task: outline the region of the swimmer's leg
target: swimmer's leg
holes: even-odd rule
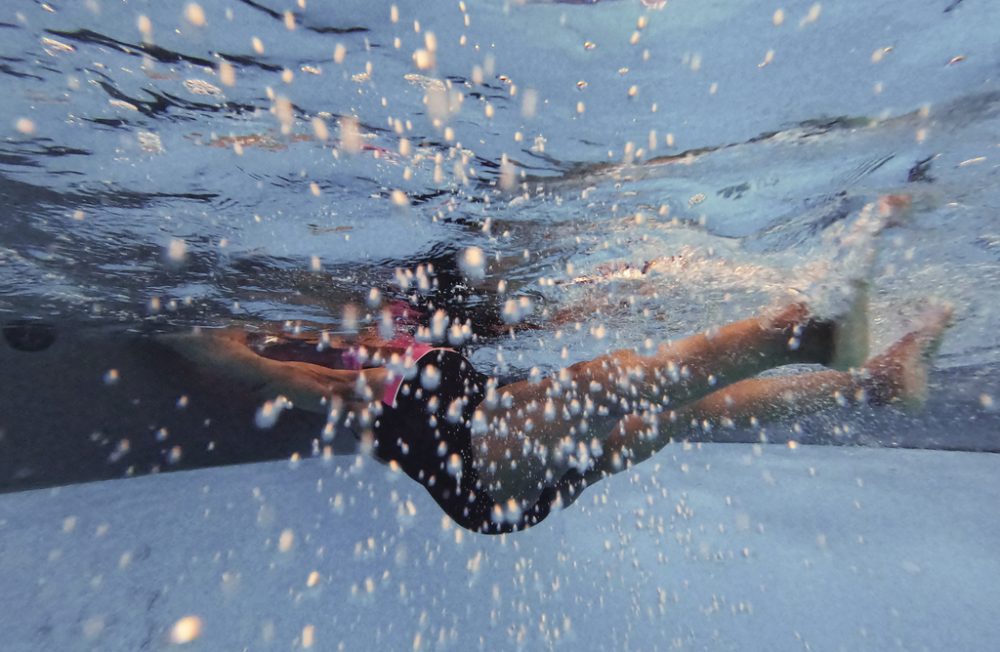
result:
[[[638,415],[631,415],[622,420],[604,444],[605,453],[595,473],[612,473],[622,468],[624,457],[634,464],[649,457],[671,440],[757,442],[756,435],[745,429],[727,427],[761,424],[862,401],[878,404],[897,403],[911,407],[920,406],[926,398],[928,366],[952,317],[950,308],[939,307],[926,314],[920,327],[899,340],[884,353],[869,360],[860,371],[824,371],[774,378],[744,380],[716,392],[674,413],[664,412],[657,416],[655,425]]]
[[[643,357],[630,350],[617,351],[609,355],[571,367],[575,377],[613,387],[624,377],[636,380],[637,394],[653,403],[662,403],[665,397],[673,404],[688,403],[739,380],[754,376],[767,369],[794,363],[817,363],[843,370],[862,365],[867,355],[868,345],[866,283],[857,283],[853,301],[844,314],[832,319],[817,319],[803,303],[790,304],[774,314],[766,314],[725,325],[713,331],[688,337],[672,343],[661,345],[653,355]]]
[[[564,461],[555,461],[555,467],[536,451],[555,451],[564,449],[568,439],[580,438],[569,430],[571,425],[586,426],[586,432],[608,433],[622,420],[633,423],[624,415],[648,408],[655,412],[673,405],[686,405],[724,387],[774,367],[794,363],[818,363],[844,368],[862,364],[867,348],[866,294],[857,290],[847,314],[836,320],[817,320],[803,303],[791,304],[775,314],[764,315],[728,324],[710,333],[695,335],[661,347],[651,356],[642,356],[631,350],[623,350],[573,365],[558,376],[538,382],[523,381],[500,388],[506,400],[485,401],[479,411],[488,428],[477,440],[475,464],[485,485],[501,501],[513,496],[530,501],[539,492],[546,475],[559,472]]]
[[[690,403],[733,383],[756,375],[768,369],[794,363],[817,363],[843,370],[862,365],[868,352],[867,295],[864,284],[858,284],[849,309],[836,319],[816,319],[804,303],[791,304],[776,312],[734,322],[714,330],[662,345],[652,355],[642,356],[628,348],[570,366],[561,376],[534,383],[524,381],[505,386],[503,392],[510,394],[516,407],[552,400],[557,414],[574,399],[580,402],[592,401],[597,408],[590,425],[606,432],[622,415],[622,404],[662,406]],[[568,381],[576,386],[575,394],[560,390]],[[603,406],[607,419],[599,419]]]

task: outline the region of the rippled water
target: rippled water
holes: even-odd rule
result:
[[[997,167],[1000,104],[994,24],[1000,24],[1000,9],[990,3],[933,2],[901,12],[894,2],[848,2],[782,10],[721,2],[636,3],[398,2],[211,2],[193,15],[178,3],[81,1],[11,3],[2,12],[0,191],[7,211],[0,223],[0,310],[5,316],[121,323],[134,329],[171,323],[221,324],[233,319],[305,320],[338,328],[344,303],[361,303],[372,287],[405,298],[395,273],[435,260],[443,270],[467,247],[480,247],[487,257],[486,277],[463,295],[465,302],[502,302],[495,289],[503,281],[508,297],[531,297],[536,334],[484,342],[473,354],[477,364],[503,372],[548,369],[653,337],[678,336],[746,314],[791,294],[817,299],[857,272],[859,250],[877,249],[874,307],[877,346],[899,335],[929,294],[955,303],[958,320],[943,348],[940,367],[993,378],[1000,351],[995,325],[1000,291]],[[858,242],[856,224],[865,207],[895,193],[913,207]],[[975,402],[997,388],[989,379],[961,399]]]

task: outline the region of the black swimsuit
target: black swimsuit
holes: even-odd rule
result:
[[[569,505],[587,484],[579,471],[571,470],[558,481],[544,488],[537,502],[513,516],[505,505],[498,505],[482,486],[474,463],[471,423],[476,408],[485,397],[487,377],[479,372],[457,351],[411,343],[406,347],[389,345],[361,363],[356,348],[346,349],[328,348],[319,352],[314,344],[304,340],[276,340],[269,342],[262,336],[250,338],[250,345],[258,354],[272,359],[302,361],[334,368],[362,369],[372,365],[380,366],[392,353],[415,358],[407,378],[390,384],[383,399],[382,412],[374,422],[374,454],[381,461],[397,463],[402,471],[422,485],[453,520],[466,529],[487,534],[498,534],[525,529],[543,520],[557,504]]]
[[[375,422],[375,455],[386,462],[394,461],[409,476],[423,485],[445,512],[457,523],[467,529],[486,534],[497,534],[524,529],[538,523],[548,515],[560,497],[564,505],[572,502],[583,488],[585,479],[574,469],[553,486],[545,487],[538,501],[515,518],[510,518],[481,485],[473,460],[471,425],[473,413],[485,396],[487,377],[477,371],[461,354],[449,349],[433,349],[418,359],[415,374],[399,386],[394,407],[386,405],[382,414]],[[430,365],[441,375],[434,391],[424,390],[420,379]]]

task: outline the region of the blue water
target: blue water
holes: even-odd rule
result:
[[[794,297],[827,309],[873,253],[872,327],[876,351],[906,331],[930,298],[952,302],[957,314],[934,365],[928,409],[915,415],[885,408],[854,422],[819,417],[772,431],[773,440],[998,451],[1000,426],[1000,165],[999,4],[982,0],[862,1],[771,5],[704,0],[582,2],[419,1],[217,0],[202,2],[203,19],[184,2],[17,0],[0,7],[0,322],[29,318],[82,330],[141,331],[268,320],[344,332],[344,306],[356,306],[362,326],[378,323],[369,292],[406,300],[419,291],[396,280],[432,260],[446,268],[477,247],[488,262],[463,283],[462,302],[530,302],[529,327],[510,336],[481,332],[469,356],[487,374],[545,373],[607,351],[696,332]],[[457,534],[418,485],[354,458],[306,461],[301,468],[251,467],[4,496],[0,522],[9,582],[0,582],[14,649],[166,648],[172,623],[192,611],[204,618],[203,646],[303,647],[303,626],[316,624],[317,650],[385,642],[394,647],[667,649],[840,648],[979,646],[996,638],[988,612],[995,597],[994,456],[817,447],[714,446],[697,451],[678,446],[590,491],[572,509],[517,537],[489,539]],[[0,446],[19,440],[4,431],[4,416],[45,402],[45,383],[4,375],[0,408]],[[32,458],[71,466],[53,432]],[[67,423],[93,406],[61,403],[44,407]],[[285,527],[298,537],[291,556],[275,548]],[[318,590],[301,586],[314,569],[324,577]],[[434,49],[433,65],[418,67],[419,49]],[[880,214],[889,196],[910,208]]]

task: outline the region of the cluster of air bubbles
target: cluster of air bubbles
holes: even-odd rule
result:
[[[434,276],[434,266],[431,264],[420,264],[413,270],[409,269],[397,268],[395,271],[395,279],[400,288],[405,291],[410,289],[411,287],[421,292],[425,293],[429,292],[438,286],[437,280]]]
[[[456,322],[452,324],[448,331],[448,343],[453,346],[460,346],[472,338],[472,331],[471,322],[467,320],[464,324],[460,324]]]
[[[440,342],[444,340],[449,326],[450,318],[444,310],[437,309],[431,319],[430,328],[430,340],[434,342]]]
[[[403,354],[397,353],[392,353],[387,361],[386,366],[392,378],[401,378],[407,380],[412,379],[417,373],[417,365],[411,353],[408,352]]]
[[[489,427],[485,412],[478,408],[474,413],[471,423],[471,432],[473,436],[483,435],[487,433]]]
[[[502,309],[502,317],[505,323],[510,324],[517,324],[525,320],[533,311],[534,307],[533,303],[529,297],[521,296],[523,297],[513,298],[506,300]]]

